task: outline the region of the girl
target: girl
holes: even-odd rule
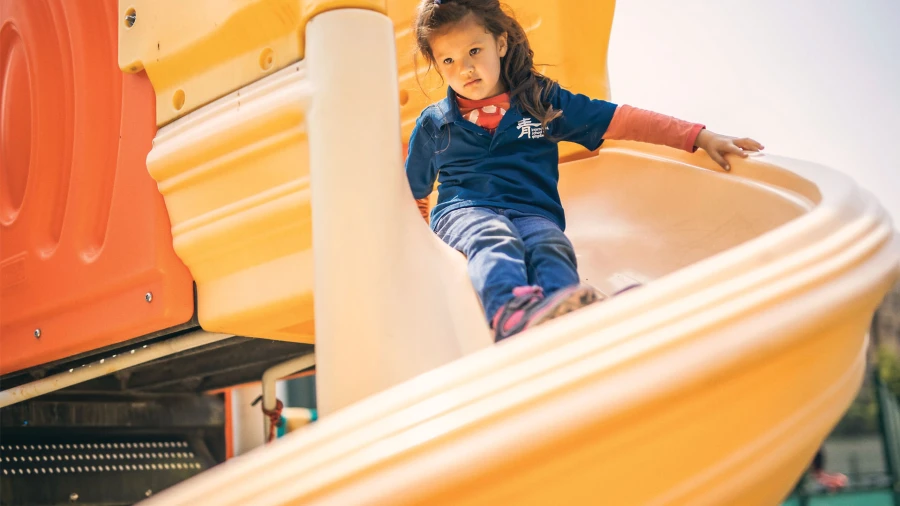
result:
[[[701,125],[572,93],[535,70],[530,45],[522,26],[502,9],[498,0],[422,0],[415,23],[417,50],[449,85],[446,99],[423,110],[410,138],[406,170],[413,194],[427,221],[427,199],[437,178],[439,183],[437,204],[431,213],[432,228],[442,240],[468,257],[468,271],[497,341],[597,300],[596,290],[579,283],[573,247],[564,234],[565,219],[558,192],[558,141],[564,140],[578,143],[590,150],[596,150],[605,139],[633,140],[663,144],[691,151],[701,148],[728,171],[725,153],[747,156],[744,150],[757,151],[764,147],[752,139],[736,139],[712,133]]]

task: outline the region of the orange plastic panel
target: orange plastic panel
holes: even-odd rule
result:
[[[160,193],[147,172],[145,160],[155,133],[155,94],[145,74],[123,76],[117,65],[117,0],[68,1],[64,0],[0,0],[0,126],[0,296],[0,373],[8,373],[113,344],[189,321],[193,313],[192,278],[173,252],[169,222]]]

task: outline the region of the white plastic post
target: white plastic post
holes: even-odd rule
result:
[[[307,28],[307,64],[314,91],[307,122],[310,142],[316,334],[317,392],[320,413],[328,413],[490,344],[488,327],[466,273],[464,258],[443,244],[424,223],[417,210],[402,166],[397,69],[393,26],[388,16],[365,10],[347,9],[327,12],[312,19]]]

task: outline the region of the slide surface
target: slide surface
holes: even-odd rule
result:
[[[640,279],[648,285],[544,325],[504,343],[470,355],[338,411],[268,447],[238,458],[154,499],[161,504],[776,504],[787,495],[820,444],[854,397],[864,373],[867,329],[874,308],[897,276],[900,243],[877,203],[842,174],[803,162],[764,155],[735,163],[732,174],[721,173],[704,157],[622,143],[601,149],[599,156],[563,164],[561,185],[583,277],[607,291],[623,276]]]

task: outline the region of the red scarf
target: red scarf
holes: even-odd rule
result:
[[[509,110],[510,104],[510,98],[509,93],[504,93],[493,97],[481,100],[472,100],[457,96],[458,105],[463,118],[486,129],[489,133],[493,134],[497,128],[503,116]]]

